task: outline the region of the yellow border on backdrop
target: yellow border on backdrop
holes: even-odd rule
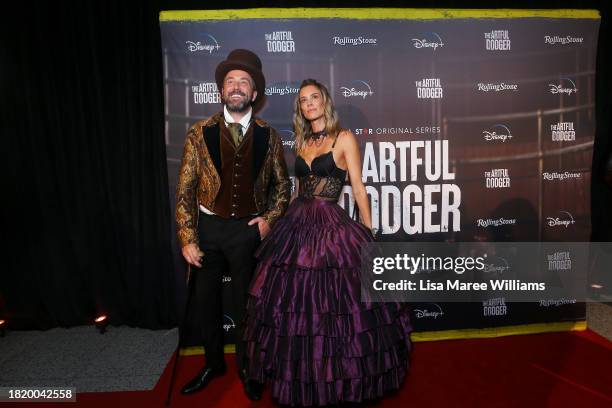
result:
[[[427,9],[405,8],[255,8],[253,9],[199,10],[167,11],[160,11],[160,21],[164,22],[175,21],[222,20],[255,19],[309,19],[313,18],[328,19],[384,20],[394,19],[421,20],[460,19],[493,19],[516,18],[545,18],[568,19],[601,19],[599,10],[583,9],[556,9],[552,10],[540,9]]]
[[[530,324],[489,328],[475,329],[463,329],[439,331],[422,332],[412,333],[410,338],[414,342],[419,342],[460,339],[493,338],[514,335],[535,334],[553,332],[576,331],[583,331],[587,329],[587,321],[577,321],[575,322],[562,322],[550,323]],[[181,349],[180,355],[199,355],[203,354],[203,347],[189,347]],[[224,347],[225,353],[235,353],[235,347],[232,343]]]
[[[534,334],[551,332],[574,331],[583,331],[587,329],[587,321],[577,321],[575,322],[562,322],[529,324],[486,328],[478,329],[463,329],[439,331],[421,332],[411,333],[411,340],[415,342],[445,340],[460,339],[491,338],[515,335]]]

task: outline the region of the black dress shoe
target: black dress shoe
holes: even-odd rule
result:
[[[259,401],[262,396],[264,385],[254,380],[248,378],[247,371],[246,369],[240,369],[239,372],[239,376],[243,386],[245,394],[249,400],[254,401]]]
[[[181,393],[185,395],[194,393],[203,390],[213,379],[221,376],[225,374],[226,370],[226,366],[219,368],[205,367],[201,372],[182,388]]]

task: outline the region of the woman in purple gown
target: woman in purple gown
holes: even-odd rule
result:
[[[273,398],[283,405],[318,406],[376,399],[400,387],[408,368],[410,322],[407,309],[403,305],[395,303],[363,303],[360,298],[360,249],[363,244],[372,241],[371,218],[367,194],[361,179],[361,161],[358,142],[351,131],[340,129],[336,112],[327,89],[317,81],[309,79],[302,82],[294,107],[293,119],[296,137],[297,157],[295,167],[298,193],[283,218],[279,219],[256,253],[259,263],[249,291],[245,335],[251,380],[269,384]],[[347,172],[363,224],[353,221],[337,203]]]

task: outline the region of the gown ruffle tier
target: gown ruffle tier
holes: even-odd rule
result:
[[[259,261],[249,292],[245,333],[249,363],[249,373],[252,379],[269,384],[273,398],[285,405],[316,406],[377,399],[400,387],[407,372],[410,347],[409,335],[411,328],[408,311],[404,304],[392,303],[365,303],[361,301],[360,262],[362,245],[373,240],[370,232],[362,225],[354,221],[335,202],[314,198],[298,197],[290,206],[285,216],[278,220],[255,254]]]

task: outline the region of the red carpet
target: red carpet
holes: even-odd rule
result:
[[[401,391],[375,405],[380,408],[407,407],[612,407],[612,343],[591,331],[569,332],[514,336],[491,339],[456,340],[414,343],[411,370]],[[230,408],[249,407],[265,408],[275,406],[267,393],[261,402],[252,403],[244,396],[240,382],[235,374],[233,355],[226,355],[229,370],[225,377],[214,381],[206,390],[193,396],[183,397],[178,392],[181,386],[197,373],[203,363],[203,356],[181,357],[171,406],[175,408],[212,407]],[[170,363],[154,390],[149,392],[89,393],[78,394],[76,404],[54,404],[66,407],[163,407],[171,372]],[[39,404],[28,404],[37,407],[52,405]],[[27,406],[21,403],[17,407]]]

